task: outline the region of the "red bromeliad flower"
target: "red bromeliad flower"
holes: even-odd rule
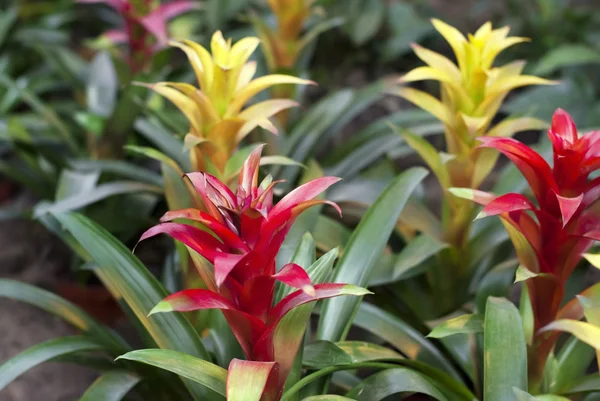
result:
[[[309,207],[323,203],[330,204],[340,211],[333,202],[313,199],[340,179],[333,177],[323,177],[303,185],[288,194],[277,205],[273,206],[273,190],[276,183],[269,176],[258,186],[259,165],[262,147],[258,147],[248,158],[239,176],[237,191],[233,192],[223,183],[209,174],[201,172],[187,174],[203,201],[206,211],[187,209],[167,212],[161,219],[162,223],[144,232],[140,241],[163,232],[182,242],[214,265],[214,270],[197,266],[208,289],[189,289],[171,295],[156,306],[152,312],[189,311],[204,309],[221,309],[243,349],[248,360],[276,364],[278,373],[276,391],[266,391],[264,400],[278,399],[302,339],[306,320],[299,331],[295,321],[294,331],[279,324],[288,312],[303,304],[340,295],[365,295],[367,291],[358,287],[342,284],[313,284],[305,269],[290,262],[277,273],[275,258],[296,217]],[[273,306],[276,280],[298,289]],[[197,223],[193,225],[172,222],[181,218]],[[205,227],[199,228],[197,222]]]
[[[120,30],[109,30],[104,35],[115,44],[126,43],[129,48],[129,61],[131,69],[134,73],[144,68],[152,54],[166,46],[168,41],[167,21],[194,8],[195,4],[190,0],[175,0],[161,5],[155,0],[76,0],[80,3],[103,3],[115,9],[122,17],[124,21],[124,28]]]
[[[589,249],[593,242],[600,240],[600,214],[597,206],[600,193],[600,178],[589,180],[589,174],[600,168],[600,130],[579,136],[574,122],[564,110],[558,109],[553,116],[551,129],[547,132],[553,145],[554,161],[553,168],[534,150],[511,138],[489,137],[479,138],[484,147],[497,149],[509,158],[519,169],[528,182],[536,199],[536,204],[523,195],[512,193],[496,197],[481,191],[453,190],[457,195],[468,197],[485,206],[479,217],[498,215],[502,218],[515,246],[520,264],[533,273],[526,282],[534,314],[534,333],[556,319],[564,293],[565,283],[582,257],[582,253]],[[544,349],[538,349],[544,361],[554,342],[549,340],[548,333],[539,333],[537,347],[545,343]]]

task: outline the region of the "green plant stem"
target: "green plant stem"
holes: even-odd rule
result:
[[[333,366],[322,369],[304,377],[282,395],[281,401],[290,401],[293,395],[309,384],[322,377],[327,376],[337,371],[352,370],[360,368],[387,369],[400,367],[400,365],[389,363],[383,363],[372,362],[368,363],[357,363],[337,366]]]

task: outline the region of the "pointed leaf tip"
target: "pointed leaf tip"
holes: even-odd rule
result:
[[[474,194],[472,189],[468,188],[458,188],[452,187],[454,188],[449,188],[448,191],[455,196],[459,198],[467,199],[468,200],[474,200]]]
[[[172,312],[174,310],[172,305],[167,301],[160,301],[148,314],[148,316],[158,313]]]
[[[368,290],[368,289],[350,284],[346,284],[341,290],[341,293],[345,295],[351,295],[360,296],[373,294],[374,293]]]
[[[533,272],[525,267],[526,266],[519,265],[516,271],[515,279],[514,283],[521,282],[534,277],[538,276],[538,274]]]
[[[306,285],[301,288],[303,292],[312,297],[315,297],[316,295],[316,291],[313,285]]]
[[[481,212],[477,214],[474,220],[478,220],[484,218],[488,216],[484,211],[481,211]]]

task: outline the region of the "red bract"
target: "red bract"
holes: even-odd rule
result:
[[[600,130],[579,136],[574,122],[564,110],[559,109],[555,113],[548,134],[553,146],[554,162],[553,168],[536,152],[520,142],[510,138],[488,137],[479,138],[482,147],[495,148],[504,154],[516,165],[527,180],[536,199],[537,205],[522,195],[513,193],[497,197],[478,191],[471,191],[468,196],[476,202],[486,205],[479,217],[499,215],[506,224],[516,249],[521,265],[537,275],[526,281],[534,313],[534,332],[556,319],[563,296],[565,283],[584,253],[595,240],[600,240],[600,217],[596,205],[600,189],[600,179],[588,180],[589,175],[600,167]]]
[[[143,233],[142,240],[163,232],[187,245],[214,265],[214,270],[198,269],[208,289],[189,289],[171,295],[157,305],[153,312],[188,311],[203,309],[221,309],[250,361],[277,362],[279,374],[277,395],[282,388],[302,339],[305,323],[299,328],[279,324],[290,311],[303,304],[340,295],[365,295],[367,290],[344,284],[313,284],[305,269],[290,262],[277,273],[275,258],[296,217],[303,211],[314,205],[328,203],[340,211],[336,204],[314,198],[340,179],[333,177],[320,178],[296,188],[273,207],[273,190],[276,183],[269,176],[258,186],[258,176],[261,151],[260,146],[248,158],[240,174],[237,189],[235,193],[212,175],[200,172],[187,175],[203,200],[206,211],[188,209],[168,212],[161,218],[162,223]],[[273,306],[275,284],[277,281],[298,289]],[[171,222],[176,219],[185,219],[204,225],[203,229],[188,224]]]
[[[194,8],[194,2],[190,0],[177,0],[167,3],[158,5],[152,0],[140,0],[136,2],[129,0],[76,0],[80,3],[103,3],[115,9],[123,18],[124,26],[122,30],[111,30],[106,32],[105,36],[116,44],[125,43],[129,46],[129,62],[133,72],[137,72],[145,66],[153,53],[167,45],[168,39],[167,21]],[[154,38],[153,44],[151,38]]]

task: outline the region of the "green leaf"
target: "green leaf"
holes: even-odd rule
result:
[[[248,146],[243,147],[236,151],[227,161],[224,172],[224,176],[227,180],[231,180],[233,178],[238,175],[243,166],[243,165],[246,160],[250,155],[252,151],[256,149],[261,144],[253,144]]]
[[[183,178],[184,172],[176,161],[159,151],[149,147],[129,146],[124,147],[130,152],[151,158],[160,162],[164,184],[164,193],[170,210],[174,210],[192,207],[193,203],[188,186]]]
[[[569,401],[569,399],[561,396],[551,394],[545,395],[539,395],[534,397],[528,393],[517,388],[512,388],[516,396],[517,401]]]
[[[108,183],[102,184],[88,191],[70,196],[54,203],[43,202],[37,205],[34,209],[34,216],[37,217],[49,213],[60,213],[79,209],[105,199],[112,196],[142,192],[162,193],[162,189],[158,187],[142,183],[131,181],[114,181]]]
[[[112,371],[102,375],[90,386],[79,400],[80,401],[119,401],[124,398],[129,391],[140,381],[139,377],[129,372],[116,371]]]
[[[16,378],[28,370],[42,363],[63,355],[83,351],[98,351],[103,350],[103,346],[97,342],[87,338],[79,336],[63,337],[47,341],[33,346],[18,354],[0,365],[0,391]]]
[[[189,153],[181,153],[184,146],[182,141],[169,132],[163,127],[155,122],[148,119],[138,118],[135,122],[135,129],[138,131],[161,152],[165,154],[171,159],[175,161],[177,165],[181,166],[181,170],[188,172],[192,171]]]
[[[382,2],[378,0],[366,0],[358,2],[355,1],[350,3],[349,9],[352,13],[349,17],[347,22],[344,27],[346,31],[356,45],[361,45],[375,36],[381,27],[386,13],[386,5]]]
[[[153,307],[168,295],[166,291],[144,266],[124,245],[98,225],[87,218],[76,213],[65,213],[54,216],[58,221],[73,237],[64,239],[81,246],[99,266],[94,272],[117,299],[123,299],[128,305],[150,335],[160,348],[177,350],[210,361],[210,356],[204,348],[198,335],[190,323],[183,315],[171,313],[148,316]],[[202,399],[207,396],[204,389],[186,381],[186,385],[195,399]]]
[[[37,307],[57,316],[94,339],[117,352],[126,352],[129,347],[120,337],[110,330],[97,322],[80,308],[58,296],[52,293],[28,284],[7,279],[0,279],[0,296],[27,303]]]
[[[489,401],[506,401],[517,400],[512,388],[527,389],[527,355],[525,337],[523,332],[521,319],[517,308],[507,300],[502,298],[490,297],[487,302],[484,326],[484,400]]]
[[[566,319],[562,319],[552,322],[539,330],[540,332],[553,331],[561,331],[569,333],[598,350],[600,350],[600,327],[594,325],[590,323]]]
[[[297,264],[306,270],[311,265],[315,262],[316,256],[316,252],[314,240],[310,233],[306,233],[302,238],[291,259],[289,262]],[[273,300],[274,304],[276,304],[292,292],[292,287],[287,286],[282,283],[277,283],[275,294]]]
[[[387,12],[387,23],[390,33],[385,37],[389,38],[382,45],[380,51],[380,56],[383,61],[387,62],[398,59],[398,57],[411,51],[411,43],[421,43],[424,37],[433,30],[432,25],[416,11],[417,4],[401,2],[394,2],[389,4]]]
[[[69,129],[52,108],[48,106],[35,94],[26,88],[23,88],[8,76],[0,72],[0,83],[10,90],[16,91],[23,100],[34,111],[47,121],[50,125],[54,127],[70,150],[75,153],[78,151],[78,147]]]
[[[273,155],[271,156],[265,156],[261,157],[260,162],[260,166],[273,165],[295,166],[306,169],[305,165],[290,158],[284,156],[278,155]]]
[[[4,12],[0,16],[0,45],[1,47],[8,37],[11,29],[18,19],[19,14],[17,7],[12,7],[7,10],[2,11]]]
[[[419,393],[426,394],[440,401],[447,401],[447,399],[433,383],[431,380],[424,375],[406,368],[395,368],[386,370],[371,376],[352,389],[346,396],[359,401],[380,401],[392,395],[400,393]]]
[[[507,260],[493,267],[481,280],[478,285],[476,294],[475,311],[482,314],[484,313],[488,298],[492,296],[499,297],[508,296],[509,289],[513,285],[515,274],[515,270],[518,264],[518,260]]]
[[[336,27],[340,26],[344,24],[344,18],[336,17],[320,22],[311,28],[300,40],[297,46],[299,51],[303,49],[313,41],[320,35],[325,32]]]
[[[304,212],[297,218],[288,234],[277,255],[277,268],[280,269],[291,260],[292,256],[305,233],[312,231],[320,214],[322,209],[321,205],[317,205]],[[318,178],[323,177],[323,171],[316,161],[312,160],[308,163],[308,167],[302,176],[300,183],[306,183]],[[322,199],[324,194],[320,194],[316,199]]]
[[[414,360],[421,361],[445,371],[455,380],[461,381],[461,376],[454,367],[438,349],[427,339],[415,329],[397,317],[373,305],[366,303],[362,303],[354,319],[354,325],[375,335],[389,343],[409,358]]]
[[[529,279],[538,276],[538,274],[531,271],[524,266],[523,265],[519,265],[516,271],[515,275],[515,279],[514,283],[521,282]]]
[[[442,157],[431,143],[430,143],[425,139],[406,130],[401,129],[394,125],[390,125],[393,131],[404,139],[408,145],[416,151],[430,168],[433,172],[438,180],[442,188],[446,189],[450,187],[450,179],[448,171],[445,166]]]
[[[319,215],[315,226],[313,232],[316,245],[319,250],[326,251],[330,250],[336,247],[344,248],[346,245],[351,235],[352,231],[340,222],[324,215]]]
[[[227,401],[259,401],[262,399],[272,399],[276,396],[278,389],[272,387],[277,384],[278,376],[278,371],[274,368],[277,362],[262,362],[238,360],[233,360],[229,367],[227,378]],[[263,394],[267,394],[263,398]]]
[[[288,157],[299,162],[304,162],[310,154],[319,141],[323,139],[327,132],[341,117],[344,113],[351,105],[355,95],[354,91],[346,89],[329,95],[320,101],[304,114],[301,120],[296,123],[292,131],[287,135],[283,154]],[[273,174],[280,179],[285,179],[290,182],[294,182],[299,170],[293,166],[288,166],[279,175]]]
[[[427,337],[436,338],[441,338],[456,334],[460,334],[479,333],[483,332],[483,317],[480,315],[466,314],[446,321],[443,323],[435,327]]]
[[[348,341],[333,343],[326,341],[319,341],[305,346],[303,358],[304,365],[315,369],[322,369],[330,366],[343,365],[370,361],[387,360],[397,360],[404,359],[404,357],[391,349],[378,345],[366,342],[358,341]]]
[[[409,278],[424,272],[418,268],[424,265],[422,263],[443,249],[447,248],[448,244],[442,242],[426,234],[420,234],[409,242],[398,255],[392,267],[392,271],[376,270],[374,275],[369,282],[370,286],[386,284]]]
[[[316,395],[318,396],[314,396],[303,398],[302,401],[351,401],[354,399],[336,395]]]
[[[74,169],[86,172],[94,171],[99,173],[112,174],[121,177],[133,180],[138,181],[158,187],[162,187],[164,185],[163,180],[159,175],[145,168],[139,166],[130,162],[118,160],[96,160],[79,159],[69,161],[69,165]]]
[[[564,394],[572,394],[592,392],[596,392],[596,391],[600,392],[600,377],[598,374],[594,374],[582,378],[576,381],[569,389],[562,392]]]
[[[426,170],[422,168],[412,168],[403,173],[392,182],[368,210],[350,238],[343,255],[336,269],[334,282],[354,284],[360,286],[367,286],[370,275],[394,228],[399,215],[410,196],[427,174]],[[361,299],[331,299],[324,302],[319,322],[317,338],[332,341],[338,341],[344,339],[352,323],[352,319],[357,310]]]
[[[111,58],[108,52],[99,52],[92,60],[89,66],[86,93],[88,110],[94,114],[105,117],[109,117],[112,113],[115,107],[115,103],[119,84],[117,74]]]
[[[96,187],[99,178],[99,174],[95,172],[89,173],[74,171],[66,169],[61,171],[56,189],[55,200],[60,201],[66,198],[91,191]]]
[[[566,45],[563,45],[554,49],[549,52],[538,62],[533,71],[533,75],[547,75],[558,69],[571,66],[587,64],[600,64],[600,52],[592,48],[585,45],[577,45],[570,44]]]
[[[582,377],[584,376],[595,356],[592,347],[574,337],[570,337],[560,349],[556,357],[556,374],[549,380],[551,385],[550,390],[554,393],[560,393],[571,386]]]
[[[133,351],[121,356],[116,359],[125,359],[139,362],[158,367],[200,384],[208,388],[221,395],[225,396],[226,390],[227,371],[217,365],[181,352],[167,349],[145,349]]]

